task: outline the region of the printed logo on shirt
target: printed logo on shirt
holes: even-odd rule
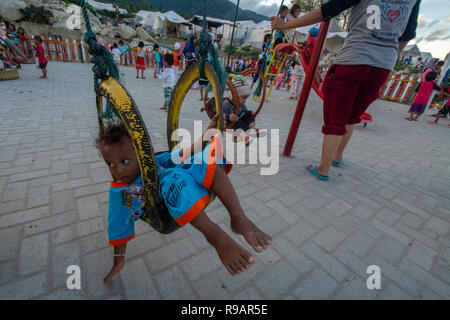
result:
[[[407,1],[394,1],[394,5],[393,3],[383,3],[380,7],[381,12],[381,16],[384,21],[388,21],[391,23],[399,23],[403,22],[408,19],[409,15],[409,2]]]
[[[399,38],[403,32],[410,14],[411,6],[411,1],[399,0],[381,0],[381,5],[372,5],[368,6],[366,11],[368,15],[367,22],[367,28],[370,30],[373,37],[384,40],[390,40]]]

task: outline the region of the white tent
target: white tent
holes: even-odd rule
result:
[[[155,18],[163,13],[159,12],[160,11],[154,12],[153,12],[141,10],[136,15],[136,22],[141,24],[143,27],[152,29],[154,24]]]
[[[342,28],[336,20],[332,19],[330,23],[330,26],[325,45],[325,49],[331,52],[335,53],[342,47],[344,40],[347,36],[347,32],[344,32]],[[252,46],[258,49],[262,47],[264,35],[271,33],[270,21],[262,21],[254,26],[250,36],[248,39],[248,43]],[[309,30],[313,27],[319,28],[320,24],[316,24],[312,26],[302,27],[296,29],[296,36],[299,41],[304,41],[307,39]]]
[[[421,55],[422,61],[425,65],[427,65],[429,61],[430,62],[433,58],[432,54],[428,52],[421,52],[420,57]]]
[[[115,12],[116,10],[113,5],[114,4],[109,4],[97,2],[93,0],[86,0],[87,3],[97,10],[105,10]],[[119,9],[119,12],[122,14],[126,14],[128,13],[127,10],[123,9]]]
[[[179,38],[186,38],[191,33],[190,29],[191,23],[183,18],[173,11],[168,11],[155,17],[153,25],[153,31],[162,37],[166,37],[169,35],[173,35]]]
[[[271,33],[271,29],[262,26],[258,27],[254,27],[247,42],[249,44],[253,47],[258,48],[258,49],[262,47],[264,36]]]
[[[239,45],[248,42],[248,40],[251,36],[252,31],[256,24],[253,20],[247,20],[245,21],[237,21],[236,24],[234,36],[234,43]],[[232,23],[229,25],[223,25],[221,30],[223,35],[222,41],[228,44],[231,40],[233,29],[233,25]]]
[[[328,51],[334,53],[338,52],[342,46],[347,35],[347,34],[335,19],[331,19],[330,26],[328,32],[326,41],[324,47]],[[320,24],[316,24],[311,26],[296,28],[296,35],[299,41],[305,41],[309,35],[308,33],[311,28],[314,27],[320,28]]]

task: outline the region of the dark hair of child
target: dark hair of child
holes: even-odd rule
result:
[[[119,42],[119,45],[124,45],[124,43],[121,39]]]
[[[113,46],[113,48],[118,48],[118,44],[116,43],[114,43]]]
[[[142,41],[139,42],[139,47],[143,48],[144,46],[144,42]]]
[[[20,26],[17,30],[17,32],[19,35],[23,34],[21,35],[26,35],[26,34],[25,30],[21,27]]]
[[[10,31],[16,31],[16,28],[14,24],[10,23],[8,27],[8,29],[13,29]]]
[[[425,81],[432,81],[436,79],[437,77],[437,72],[433,71],[432,71],[428,73],[427,73],[425,77]]]
[[[104,130],[99,130],[99,134],[95,141],[95,148],[100,149],[102,145],[113,145],[122,142],[123,138],[127,138],[131,140],[130,136],[123,122],[112,122],[105,124]]]
[[[286,11],[289,11],[289,9],[286,5],[282,5],[279,11],[279,15],[280,14]]]
[[[159,49],[159,45],[157,44],[154,45],[154,50],[155,50]]]
[[[174,63],[174,58],[172,54],[168,53],[166,53],[163,58],[164,61],[170,66],[172,66]]]
[[[40,43],[42,43],[42,37],[40,36],[35,36],[35,39]]]
[[[436,63],[437,66],[441,66],[441,67],[444,65],[444,61],[441,60]]]
[[[293,15],[296,10],[301,10],[301,9],[300,5],[296,3],[296,4],[293,5],[290,10],[290,13]]]

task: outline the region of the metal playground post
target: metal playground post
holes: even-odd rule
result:
[[[283,153],[283,155],[290,156],[293,146],[302,118],[315,76],[320,58],[329,28],[330,20],[325,22],[321,22],[317,39],[315,43],[306,75],[305,79],[292,122],[290,128]]]

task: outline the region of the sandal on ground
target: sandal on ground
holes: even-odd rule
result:
[[[307,166],[306,167],[307,171],[314,175],[315,176],[319,179],[322,180],[327,181],[329,180],[329,176],[324,176],[318,173],[316,169],[316,166],[311,164]],[[312,167],[312,169],[310,169],[310,165]]]
[[[336,161],[332,160],[332,165],[335,167],[339,167],[341,166],[343,157],[341,157],[340,161]]]

